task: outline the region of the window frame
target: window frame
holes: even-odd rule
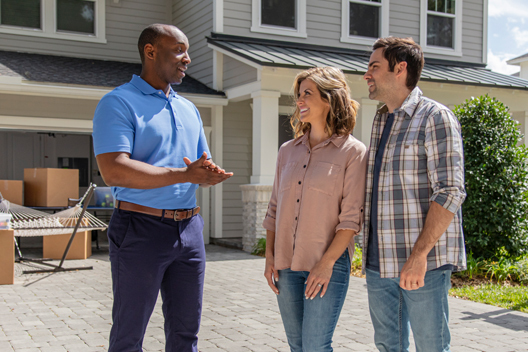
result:
[[[252,23],[250,31],[252,32],[296,37],[307,38],[306,25],[306,0],[296,0],[296,29],[291,29],[287,27],[264,25],[261,22],[261,0],[252,0]]]
[[[341,35],[340,42],[347,43],[365,45],[371,46],[378,38],[374,38],[352,35],[349,34],[350,18],[350,3],[368,4],[368,2],[361,0],[342,0],[342,8],[341,12],[342,16],[341,23]],[[380,27],[379,29],[380,37],[385,37],[389,36],[389,0],[381,0],[381,3],[371,3],[371,6],[381,7],[380,16]]]
[[[463,12],[463,0],[456,0],[455,9],[455,15],[447,14],[434,11],[429,11],[428,8],[427,0],[421,0],[420,7],[420,12],[421,16],[420,21],[420,45],[425,53],[437,54],[461,57],[462,55],[462,34],[463,30],[462,26]],[[453,31],[453,42],[454,46],[453,48],[449,48],[437,46],[427,45],[427,14],[432,14],[436,16],[446,17],[454,19],[453,24],[454,24]]]
[[[88,42],[99,43],[106,43],[106,33],[105,29],[106,24],[105,15],[106,7],[105,0],[87,0],[94,2],[95,12],[94,34],[87,34],[63,31],[57,30],[57,0],[41,0],[41,29],[27,28],[0,24],[0,33],[12,34],[57,39]]]

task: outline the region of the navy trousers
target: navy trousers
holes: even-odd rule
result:
[[[109,352],[132,352],[141,351],[145,331],[160,291],[163,302],[162,308],[165,320],[166,352],[197,352],[197,334],[199,330],[202,306],[203,287],[205,268],[205,250],[203,240],[203,220],[199,214],[180,222],[139,213],[115,209],[109,225],[108,232],[114,300],[112,313],[113,323],[110,334]]]

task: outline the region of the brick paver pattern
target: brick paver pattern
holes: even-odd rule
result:
[[[0,286],[0,352],[48,352],[107,351],[111,319],[112,295],[108,254],[103,251],[84,261],[67,261],[65,266],[93,265],[94,270],[51,274],[21,275],[22,265],[17,263],[16,285]],[[263,276],[264,259],[236,250],[207,245],[208,260],[207,264],[202,322],[198,345],[201,352],[218,351],[240,352],[245,351],[289,351],[278,309],[275,294],[269,289]],[[458,299],[450,298],[450,323],[452,335],[452,350],[458,352],[491,351],[495,352],[528,351],[528,314]],[[347,297],[335,332],[333,346],[335,351],[376,351],[373,341],[373,332],[368,311],[367,294],[364,279],[352,277]],[[144,351],[164,351],[163,320],[160,297],[150,321],[144,341]]]

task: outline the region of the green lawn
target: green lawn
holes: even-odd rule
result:
[[[528,286],[506,286],[494,283],[489,283],[476,286],[464,286],[456,288],[452,288],[449,292],[451,296],[456,297],[509,309],[516,310],[523,312],[528,313]]]

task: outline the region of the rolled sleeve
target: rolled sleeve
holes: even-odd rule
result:
[[[463,146],[459,122],[450,110],[444,109],[432,114],[428,121],[426,127],[425,147],[427,158],[428,175],[433,192],[430,201],[436,202],[443,207],[453,213],[456,213],[460,208],[466,197],[464,182],[464,165]]]
[[[367,149],[363,144],[357,143],[357,153],[351,159],[347,166],[345,173],[343,189],[343,197],[341,201],[341,210],[338,217],[339,223],[336,227],[336,232],[342,230],[351,230],[360,233],[364,219],[364,207],[366,180],[366,172],[368,157]]]
[[[269,202],[267,211],[262,226],[267,230],[274,232],[276,232],[276,220],[277,198],[279,187],[281,160],[281,149],[279,149],[276,165],[276,169],[274,181],[272,190],[272,194]]]

